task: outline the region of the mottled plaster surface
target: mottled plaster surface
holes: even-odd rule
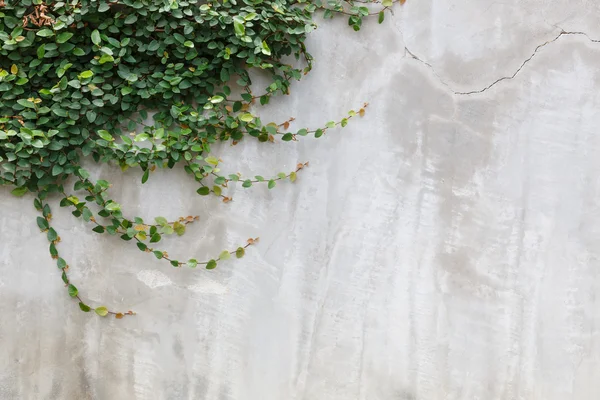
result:
[[[343,21],[321,21],[308,46],[318,62],[312,73],[293,87],[292,95],[260,111],[278,121],[295,115],[300,125],[316,126],[367,101],[371,104],[365,117],[318,140],[261,145],[252,141],[218,150],[227,171],[265,174],[290,169],[298,162],[311,160],[295,184],[280,184],[275,190],[231,188],[235,201],[228,205],[195,195],[194,186],[182,171],[159,172],[142,188],[138,175],[108,167],[90,167],[95,176],[112,180],[114,196],[143,217],[200,215],[202,223],[191,225],[183,239],[167,241],[172,254],[208,256],[258,235],[262,239],[241,261],[227,261],[214,271],[173,269],[115,238],[98,236],[57,206],[55,220],[64,242],[60,247],[72,264],[71,276],[85,297],[117,308],[134,309],[139,315],[121,320],[101,319],[80,312],[61,284],[59,273],[46,252],[47,241],[37,228],[31,198],[16,199],[3,189],[0,224],[0,399],[390,400],[595,400],[600,398],[600,246],[600,5],[594,1],[410,1],[379,26],[373,21],[354,34]]]

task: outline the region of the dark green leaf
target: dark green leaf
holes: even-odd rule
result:
[[[238,248],[235,253],[237,258],[242,258],[245,254],[245,249],[242,247],[238,247]]]

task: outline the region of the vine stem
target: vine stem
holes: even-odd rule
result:
[[[56,246],[62,240],[56,231],[51,225],[51,209],[48,203],[44,203],[41,193],[39,193],[35,203],[36,207],[41,214],[41,219],[45,222],[44,226],[48,228],[40,231],[47,233],[47,237],[50,243],[50,254],[52,258],[57,260],[57,264],[62,271],[62,279],[69,291],[69,295],[79,301],[79,305],[82,310],[88,312],[92,310],[84,301],[79,294],[78,290],[72,283],[67,272],[69,266],[64,259],[60,257],[60,254]],[[114,315],[118,319],[122,318],[126,315],[135,315],[135,313],[130,310],[126,312],[118,312],[110,310],[102,306],[93,309],[95,313],[101,316],[104,316],[108,314]],[[39,221],[37,225],[41,225]]]

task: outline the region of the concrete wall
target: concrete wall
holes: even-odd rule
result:
[[[600,399],[600,156],[600,6],[589,0],[556,1],[410,0],[380,27],[373,21],[353,34],[343,21],[323,22],[310,39],[310,48],[317,60],[316,69],[294,88],[293,95],[262,111],[279,120],[295,115],[301,125],[316,126],[367,101],[372,103],[365,118],[318,140],[260,145],[252,141],[219,151],[226,171],[265,174],[291,168],[299,161],[311,160],[296,184],[282,184],[272,191],[231,189],[235,201],[229,205],[195,196],[193,183],[180,171],[156,175],[142,189],[138,176],[106,167],[94,169],[95,174],[114,181],[114,196],[145,217],[199,214],[203,222],[191,227],[182,239],[167,242],[173,255],[209,255],[258,235],[262,241],[243,260],[225,262],[216,270],[177,270],[146,256],[121,241],[93,234],[64,210],[57,210],[56,223],[64,240],[61,249],[72,265],[71,276],[85,297],[113,307],[137,310],[138,316],[118,321],[82,313],[66,294],[57,271],[46,252],[47,242],[37,229],[31,199],[15,199],[2,190],[0,222],[0,399],[417,400],[568,400]]]

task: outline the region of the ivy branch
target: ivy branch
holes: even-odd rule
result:
[[[160,216],[148,220],[126,214],[122,205],[109,195],[111,184],[106,180],[93,180],[82,165],[85,159],[140,171],[142,185],[147,183],[154,170],[174,168],[179,163],[193,180],[199,196],[217,195],[225,204],[233,200],[227,189],[238,182],[245,189],[264,183],[271,190],[284,181],[294,182],[308,162],[297,163],[294,170],[261,176],[221,172],[222,160],[211,151],[216,142],[236,144],[249,138],[263,143],[294,142],[308,135],[320,138],[334,128],[345,127],[353,117],[364,115],[367,104],[317,128],[292,129],[295,117],[282,122],[263,122],[257,109],[279,95],[290,95],[292,84],[312,70],[314,61],[305,44],[306,36],[316,28],[316,12],[327,19],[337,15],[345,16],[354,30],[359,30],[364,18],[377,15],[380,24],[395,3],[404,4],[404,0],[268,0],[256,3],[249,0],[219,2],[212,0],[80,0],[74,3],[49,0],[0,0],[0,185],[10,186],[12,195],[35,194],[34,206],[40,213],[36,223],[49,240],[50,255],[56,262],[69,295],[78,302],[81,311],[119,318],[135,313],[113,311],[103,306],[90,307],[69,278],[67,261],[58,253],[60,238],[52,223],[50,202],[54,196],[97,234],[116,236],[176,268],[201,266],[209,270],[230,257],[240,258],[259,238],[248,239],[245,244],[222,251],[212,258],[175,258],[159,247],[164,236],[183,236],[189,224],[199,222],[198,216],[183,216],[172,221]],[[258,69],[270,80],[267,86],[254,94],[250,69]]]

